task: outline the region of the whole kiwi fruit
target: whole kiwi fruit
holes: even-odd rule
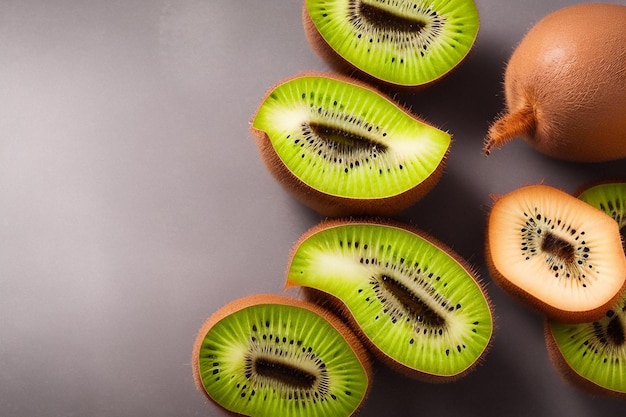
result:
[[[306,231],[293,247],[287,272],[286,287],[299,286],[309,299],[334,311],[347,321],[379,360],[404,375],[428,382],[448,382],[457,380],[475,369],[488,350],[493,333],[494,323],[491,304],[484,287],[471,267],[447,246],[411,225],[389,220],[355,218],[326,220]]]
[[[355,335],[334,315],[312,303],[275,294],[254,294],[231,301],[213,313],[200,328],[193,346],[192,361],[193,376],[197,387],[211,401],[234,414],[256,417],[302,417],[314,415],[344,417],[351,415],[361,406],[369,390],[372,376],[369,356]]]
[[[397,88],[413,88],[428,85],[439,79],[458,66],[470,51],[476,39],[480,24],[477,7],[473,0],[397,0],[393,1],[375,0],[305,0],[303,10],[303,20],[306,37],[313,49],[324,59],[340,71],[364,78],[368,81]]]
[[[567,323],[578,323],[599,319],[617,300],[626,280],[626,265],[619,228],[616,222],[602,211],[566,192],[544,184],[521,187],[505,195],[496,197],[488,217],[486,239],[486,261],[492,277],[503,289],[551,319]]]
[[[274,178],[299,201],[327,217],[355,215],[391,216],[412,205],[432,189],[441,177],[451,142],[451,135],[421,120],[400,105],[368,85],[341,75],[311,72],[304,73],[282,81],[268,90],[251,121],[251,131],[262,159]]]
[[[561,8],[547,15],[532,27],[514,51],[506,67],[504,78],[506,110],[490,127],[484,145],[485,154],[516,137],[522,137],[539,152],[558,159],[580,162],[602,162],[626,157],[626,29],[626,5],[595,3],[582,3]]]

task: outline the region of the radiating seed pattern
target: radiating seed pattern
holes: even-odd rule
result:
[[[585,240],[585,231],[576,229],[559,219],[548,218],[540,213],[539,209],[535,207],[533,212],[524,212],[524,224],[520,229],[521,239],[520,254],[526,260],[542,256],[546,265],[552,272],[554,277],[560,279],[574,279],[579,281],[583,288],[587,286],[589,270],[594,269],[590,258],[591,251]]]

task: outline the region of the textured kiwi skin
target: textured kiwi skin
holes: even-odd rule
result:
[[[549,359],[558,373],[564,381],[581,390],[595,396],[612,397],[622,399],[626,399],[626,393],[613,390],[603,387],[590,380],[577,372],[570,366],[562,353],[552,332],[550,319],[544,319],[544,336]]]
[[[507,293],[524,305],[549,319],[571,324],[582,323],[596,320],[602,317],[609,308],[619,297],[621,292],[626,289],[626,280],[621,288],[617,290],[614,296],[602,305],[590,310],[582,311],[564,311],[536,297],[513,283],[503,275],[495,264],[491,248],[492,245],[489,230],[485,238],[485,259],[487,268],[494,282]],[[588,205],[575,197],[561,190],[554,189],[569,200],[568,204]],[[538,185],[529,185],[513,191],[512,193],[518,193],[525,188],[529,187],[551,187],[542,184]],[[610,217],[603,212],[597,209],[593,208],[601,216]],[[493,196],[495,203],[502,196]],[[488,230],[489,228],[489,219],[492,215],[493,211],[488,215]]]
[[[359,78],[371,84],[374,84],[383,89],[392,89],[407,92],[418,91],[433,85],[446,76],[455,71],[470,53],[475,43],[473,43],[463,58],[454,65],[450,67],[448,71],[439,75],[438,77],[422,83],[416,84],[403,84],[380,78],[362,70],[348,61],[334,50],[324,39],[316,27],[306,7],[306,1],[304,1],[302,11],[302,20],[305,36],[312,49],[320,58],[326,62],[337,71]]]
[[[626,60],[626,5],[586,3],[561,8],[544,17],[524,36],[507,63],[504,78],[506,109],[490,127],[484,146],[485,154],[519,136],[541,153],[557,159],[581,162],[599,162],[626,158],[626,72],[623,67]]]
[[[491,348],[496,328],[494,310],[494,306],[487,292],[486,282],[478,277],[478,271],[463,258],[442,242],[414,226],[394,219],[377,217],[327,218],[305,232],[296,242],[292,248],[289,258],[291,260],[301,243],[311,236],[321,231],[342,225],[363,223],[374,224],[399,228],[420,236],[445,252],[474,278],[486,301],[491,312],[492,326],[492,331],[489,342],[485,347],[482,353],[473,364],[457,374],[448,376],[434,375],[407,366],[383,351],[362,332],[355,317],[344,302],[330,293],[312,287],[301,287],[302,294],[305,299],[330,311],[342,318],[354,332],[368,350],[378,361],[402,375],[417,380],[429,383],[450,383],[461,379],[472,372],[481,365]],[[284,288],[290,288],[295,285],[289,281],[290,261],[286,270],[287,279]]]
[[[358,199],[324,193],[309,186],[299,178],[284,164],[275,150],[267,134],[263,131],[255,128],[252,124],[256,114],[251,117],[250,131],[255,141],[263,162],[270,173],[292,196],[306,206],[327,217],[360,216],[393,216],[412,206],[432,190],[439,181],[444,173],[449,147],[439,164],[424,181],[401,193],[383,198],[366,198]],[[390,98],[364,82],[339,74],[324,72],[308,71],[286,79],[268,89],[261,102],[265,100],[278,85],[299,77],[320,76],[329,78],[352,84],[370,90],[392,102]],[[394,102],[397,108],[413,118],[423,123],[424,121],[411,114],[409,110]]]
[[[268,294],[252,294],[229,302],[216,311],[205,320],[198,332],[193,345],[191,363],[193,378],[197,390],[203,393],[207,399],[232,415],[242,415],[225,408],[211,397],[204,388],[200,374],[199,354],[205,337],[214,325],[224,318],[238,311],[254,305],[269,304],[276,304],[304,308],[316,314],[329,322],[344,338],[351,347],[365,371],[368,379],[367,390],[355,412],[364,404],[372,384],[373,371],[370,354],[351,329],[347,326],[333,313],[313,303],[303,300],[296,299],[285,296],[267,293]]]

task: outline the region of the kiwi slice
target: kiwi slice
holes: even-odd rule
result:
[[[626,294],[623,294],[601,319],[592,322],[576,324],[568,324],[550,320],[546,320],[545,333],[549,355],[556,368],[567,380],[580,387],[595,394],[605,394],[618,396],[626,398]]]
[[[620,233],[616,222],[602,211],[561,190],[542,184],[522,187],[496,199],[488,219],[486,245],[487,264],[495,281],[504,289],[551,319],[568,323],[578,323],[599,319],[615,303],[626,278],[626,260],[623,253]]]
[[[362,337],[368,347],[385,363],[407,375],[430,382],[443,382],[456,380],[471,371],[487,351],[493,331],[493,319],[490,301],[470,267],[447,247],[409,225],[391,221],[334,219],[325,221],[307,231],[294,246],[288,268],[286,286],[302,286],[311,299],[334,306]]]
[[[546,341],[550,357],[559,372],[569,381],[582,388],[597,394],[605,394],[626,397],[626,293],[622,293],[618,300],[599,320],[578,324],[566,324],[546,319],[545,331]],[[607,182],[587,186],[578,194],[578,198],[600,209],[615,220],[623,230],[625,225],[626,211],[626,182]]]
[[[271,294],[259,294],[245,297],[231,302],[214,313],[204,324],[198,334],[193,348],[192,365],[196,386],[212,401],[237,415],[274,417],[285,416],[349,416],[357,410],[364,400],[369,389],[371,370],[367,353],[352,332],[336,317],[312,303]]]
[[[283,81],[268,91],[252,120],[251,129],[263,160],[270,171],[281,184],[303,203],[327,216],[362,215],[392,215],[412,205],[430,190],[440,178],[451,141],[451,135],[420,120],[379,92],[364,84],[342,76],[316,73],[302,75]]]
[[[306,37],[314,50],[324,59],[344,71],[356,70],[371,79],[396,86],[414,87],[429,84],[445,75],[463,60],[475,42],[480,25],[478,12],[475,2],[471,0],[432,0],[428,1],[412,0],[306,0],[303,9],[303,19]]]
[[[623,238],[622,240],[623,244],[626,244],[624,237],[626,233],[626,181],[610,181],[595,183],[591,185],[587,185],[578,193],[578,198],[595,207],[601,210],[614,219],[617,223]],[[624,249],[626,253],[626,245]]]

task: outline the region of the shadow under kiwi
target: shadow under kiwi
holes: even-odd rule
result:
[[[484,126],[485,131],[498,114],[502,112],[504,107],[503,82],[503,76],[505,67],[511,52],[508,47],[496,44],[479,36],[474,47],[462,61],[455,68],[438,80],[426,86],[413,90],[398,89],[391,87],[381,87],[381,90],[409,109],[415,114],[445,131],[453,126],[459,129],[480,126]]]

